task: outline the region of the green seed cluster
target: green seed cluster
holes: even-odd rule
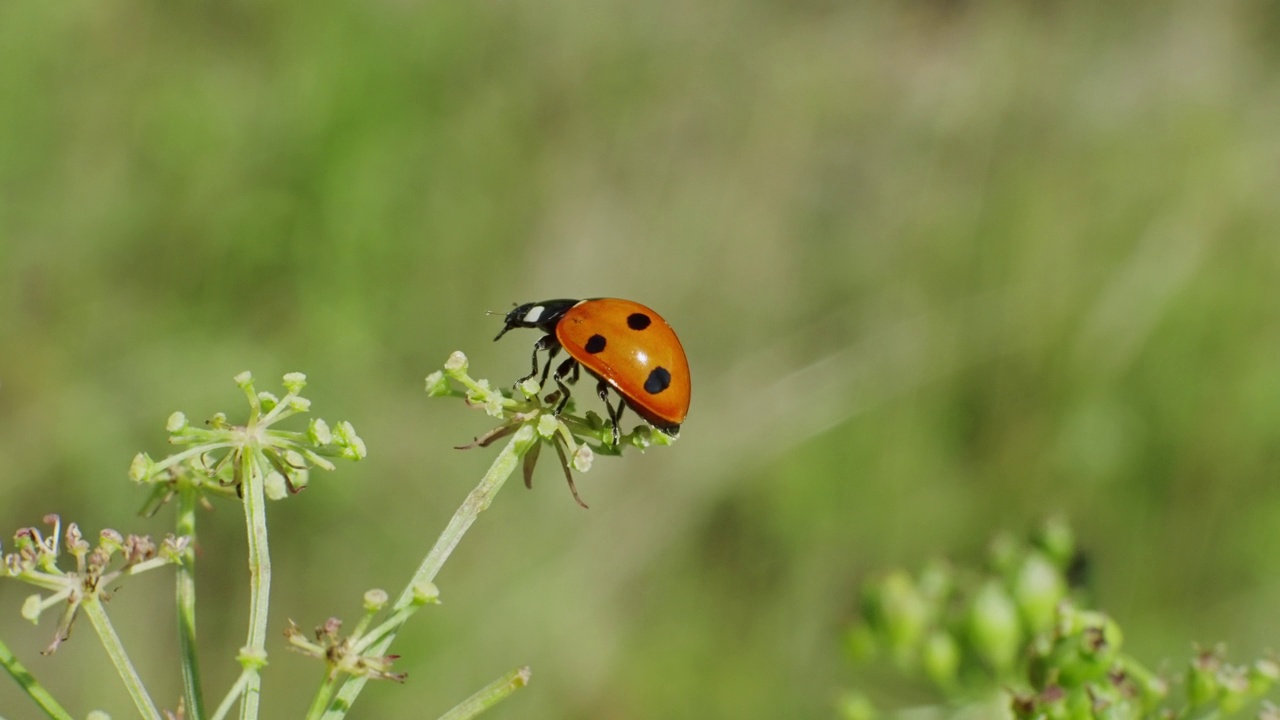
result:
[[[883,576],[864,587],[861,618],[847,634],[848,647],[855,660],[868,670],[877,660],[886,661],[902,674],[926,680],[959,716],[1011,717],[1020,720],[1176,720],[1184,718],[1220,718],[1259,706],[1280,678],[1280,664],[1270,656],[1242,666],[1226,663],[1224,648],[1199,650],[1180,673],[1155,673],[1123,651],[1123,634],[1117,622],[1101,611],[1089,608],[1084,592],[1072,582],[1084,567],[1069,526],[1060,521],[1049,521],[1026,543],[1004,535],[992,542],[986,566],[974,571],[935,561],[914,575],[900,569]],[[839,702],[840,713],[849,720],[869,720],[881,716],[876,696],[850,691]],[[1257,715],[1268,720],[1280,718],[1273,706],[1263,701]]]

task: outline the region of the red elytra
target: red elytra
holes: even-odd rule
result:
[[[513,328],[536,328],[546,333],[534,346],[531,373],[516,384],[533,377],[539,371],[538,352],[545,349],[549,353],[540,379],[544,386],[554,358],[562,347],[570,358],[560,364],[552,377],[563,394],[556,408],[557,413],[563,410],[570,393],[565,381],[574,382],[581,366],[599,380],[597,392],[608,408],[616,444],[619,438],[618,422],[623,405],[609,406],[607,393],[610,388],[620,395],[624,403],[657,429],[675,437],[687,415],[691,393],[690,375],[686,356],[678,338],[667,322],[653,310],[635,301],[612,298],[560,299],[521,304],[506,315],[504,327],[495,340]]]

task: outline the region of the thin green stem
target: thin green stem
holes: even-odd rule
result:
[[[99,598],[94,596],[86,598],[81,607],[98,634],[108,655],[119,673],[141,716],[147,720],[162,720],[161,715],[150,697],[129,658],[105,611]]]
[[[326,674],[325,678],[317,692],[304,720],[315,720],[322,717],[333,696],[339,681],[339,675],[331,670]]]
[[[479,514],[488,508],[507,479],[520,464],[520,456],[531,442],[536,442],[533,429],[525,424],[503,448],[477,486],[470,492],[394,604],[393,613],[409,606],[413,601],[415,589],[433,581],[445,562]],[[347,712],[367,681],[368,677],[355,677],[345,682],[323,716],[323,720],[341,720]],[[378,655],[385,654],[395,637],[396,632],[390,632],[369,650],[367,654]]]
[[[179,487],[176,530],[178,536],[185,536],[191,539],[176,573],[176,598],[181,671],[183,680],[184,700],[187,716],[192,720],[204,720],[205,710],[199,670],[196,636],[196,597],[194,568],[195,556],[197,490],[183,481]]]
[[[211,720],[224,720],[229,714],[234,704],[243,694],[250,674],[247,669],[241,673],[236,682],[228,692],[211,717]]]
[[[263,476],[256,466],[253,453],[247,447],[241,451],[241,479],[244,489],[244,505],[248,537],[250,581],[250,605],[248,638],[239,658],[247,674],[240,714],[241,720],[254,720],[258,717],[261,681],[260,668],[265,662],[267,654],[265,650],[271,576]]]
[[[49,717],[55,720],[73,720],[71,716],[34,677],[1,640],[0,643],[0,666],[9,673],[23,690],[45,713]]]
[[[517,690],[527,685],[531,674],[530,668],[526,666],[512,671],[489,684],[441,716],[440,720],[470,720],[498,703]]]

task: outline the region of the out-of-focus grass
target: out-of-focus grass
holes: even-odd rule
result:
[[[278,627],[354,613],[367,586],[398,587],[489,460],[449,449],[485,429],[484,417],[423,397],[420,379],[456,348],[470,353],[476,373],[503,383],[523,373],[532,336],[490,344],[497,325],[482,312],[541,297],[619,295],[650,303],[680,330],[696,378],[692,414],[676,448],[599,463],[580,486],[593,510],[580,512],[553,472],[540,473],[533,493],[511,488],[480,521],[439,579],[445,603],[402,636],[407,686],[370,688],[359,717],[409,717],[449,705],[516,664],[533,665],[533,685],[492,713],[495,718],[821,717],[846,677],[837,638],[862,572],[944,549],[972,554],[994,524],[1020,528],[1051,510],[1069,513],[1093,555],[1101,604],[1123,623],[1135,652],[1184,656],[1187,640],[1229,640],[1247,654],[1276,642],[1280,419],[1280,180],[1280,16],[1259,0],[1125,4],[895,3],[338,3],[126,5],[74,1],[0,4],[0,528],[15,528],[55,509],[87,526],[164,532],[168,518],[141,520],[124,472],[137,449],[159,452],[169,411],[200,417],[240,402],[231,375],[307,371],[317,407],[356,423],[372,456],[274,509]],[[232,679],[246,596],[237,510],[225,507],[203,520],[201,621],[211,693]],[[0,585],[5,637],[72,707],[128,713],[128,703],[83,631],[50,660],[35,655],[53,628],[18,625],[16,587]],[[178,697],[165,582],[119,594],[111,608],[161,702]],[[265,680],[267,717],[295,714],[319,673],[278,644]],[[0,708],[24,707],[9,686],[0,683]]]

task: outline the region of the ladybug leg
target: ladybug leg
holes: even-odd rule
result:
[[[540,386],[545,384],[550,367],[551,360],[557,355],[561,346],[552,335],[544,335],[535,343],[531,363],[531,372],[518,380],[513,386],[517,387],[537,374],[539,369],[538,352],[548,350],[547,362],[542,375]]]
[[[564,378],[577,369],[578,362],[571,357],[559,365],[552,377],[558,388],[562,396],[553,413],[558,417],[565,408],[570,396],[569,387],[564,383]]]
[[[619,424],[625,405],[620,399],[616,406],[610,405],[608,397],[610,386],[602,379],[597,386],[597,394],[604,403],[612,424],[613,444],[616,448],[620,442],[620,433]]]

